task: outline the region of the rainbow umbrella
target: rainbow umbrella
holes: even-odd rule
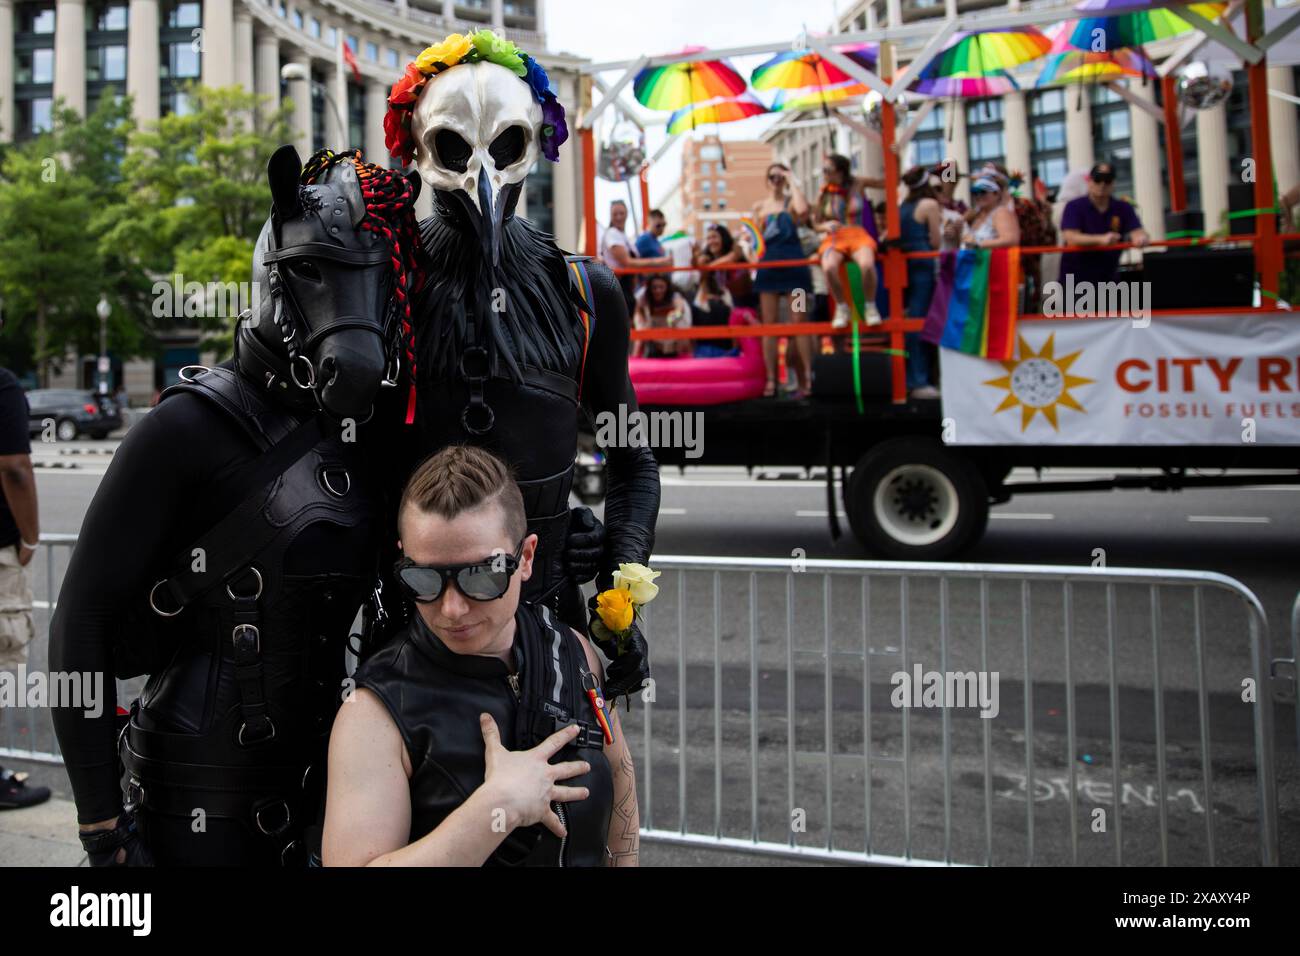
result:
[[[727,62],[716,60],[674,63],[642,69],[634,79],[633,86],[635,99],[647,108],[659,110],[679,110],[712,100],[738,97],[747,90],[745,81]],[[700,52],[704,47],[694,46],[683,49],[682,53]]]
[[[956,33],[939,53],[921,73],[921,77],[968,78],[997,74],[1033,60],[1047,53],[1051,45],[1049,38],[1039,30],[1030,26],[1011,29]]]
[[[711,100],[676,110],[670,117],[666,131],[671,135],[694,130],[698,125],[731,122],[770,112],[768,108],[751,93],[746,92],[739,96]]]
[[[1144,6],[1140,0],[1085,0],[1074,8],[1084,13],[1103,14],[1084,17],[1065,26],[1061,41],[1076,49],[1099,52],[1136,47],[1191,31],[1193,26],[1177,14],[1176,8]],[[1227,3],[1192,3],[1184,5],[1209,20],[1215,20],[1226,9]]]
[[[1010,73],[1004,71],[994,75],[971,77],[953,77],[925,76],[924,72],[909,88],[919,94],[932,97],[955,98],[978,98],[1000,96],[1018,89],[1018,85]]]
[[[799,108],[820,105],[826,113],[828,103],[866,92],[866,87],[819,53],[809,50],[792,50],[781,53],[765,62],[751,72],[751,84],[754,90],[778,90],[783,94],[777,98],[786,105],[773,106],[774,110]],[[858,64],[870,69],[875,67],[878,56],[878,44],[861,43],[838,46],[833,48]],[[858,88],[856,92],[844,93],[842,89],[850,86]],[[791,99],[798,99],[802,105],[797,107],[787,103]],[[824,90],[828,94],[823,100],[819,96]]]
[[[828,104],[835,103],[867,94],[870,88],[856,80],[850,79],[830,86],[807,89],[780,89],[772,101],[771,112],[820,108],[828,113]]]
[[[1104,82],[1126,76],[1155,78],[1156,72],[1153,62],[1139,50],[1118,49],[1111,52],[1096,53],[1091,51],[1073,50],[1049,54],[1045,67],[1036,80],[1035,87],[1041,87],[1068,82]]]

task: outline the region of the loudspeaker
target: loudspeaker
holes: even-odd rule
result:
[[[814,399],[826,401],[852,401],[854,397],[852,355],[846,352],[827,355],[814,355],[812,366],[813,375],[812,394]],[[860,352],[862,392],[864,401],[876,403],[892,401],[891,356],[876,352]]]
[[[1230,212],[1239,212],[1255,208],[1254,201],[1254,185],[1250,183],[1230,183],[1228,187],[1228,196]],[[1256,231],[1256,217],[1252,215],[1239,218],[1229,218],[1228,222],[1230,235],[1250,235]]]
[[[1255,262],[1253,249],[1214,249],[1202,247],[1175,247],[1159,252],[1144,252],[1143,269],[1131,276],[1151,283],[1151,309],[1248,307],[1252,304]]]
[[[1204,235],[1204,215],[1202,210],[1189,210],[1178,212],[1170,212],[1165,214],[1165,231],[1167,236],[1175,236],[1179,238],[1190,238]]]

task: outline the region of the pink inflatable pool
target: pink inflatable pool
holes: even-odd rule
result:
[[[727,403],[761,397],[766,376],[759,338],[739,338],[740,355],[731,357],[657,359],[629,358],[629,372],[640,405],[707,405]],[[738,308],[732,311],[730,326],[757,324],[757,318],[751,309]]]

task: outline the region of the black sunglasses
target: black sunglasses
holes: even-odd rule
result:
[[[493,557],[487,561],[464,565],[435,567],[420,565],[405,556],[394,564],[395,573],[402,588],[417,603],[432,603],[442,596],[450,580],[454,579],[461,593],[470,600],[483,601],[500,599],[508,591],[511,577],[519,567],[519,557],[523,542],[522,538],[513,554]]]

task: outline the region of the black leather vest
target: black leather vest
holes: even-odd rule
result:
[[[128,798],[151,812],[188,815],[199,806],[210,816],[241,819],[285,844],[315,818],[321,796],[327,737],[340,698],[349,630],[374,570],[377,506],[373,480],[364,464],[364,443],[327,435],[278,477],[268,493],[259,491],[260,508],[235,532],[250,544],[232,567],[208,567],[215,579],[226,578],[235,594],[251,597],[261,578],[256,600],[234,601],[224,580],[200,594],[172,618],[155,618],[154,628],[174,644],[167,664],[151,673],[125,736],[122,757],[128,771]],[[231,369],[217,367],[164,391],[164,399],[183,390],[201,396],[239,423],[261,451],[285,437],[303,417],[273,403]],[[161,572],[168,575],[189,559],[188,550]]]
[[[411,763],[411,843],[433,830],[484,782],[484,747],[478,714],[491,713],[501,733],[502,744],[509,750],[528,749],[574,720],[583,728],[577,739],[551,761],[586,760],[592,768],[587,774],[564,781],[564,785],[589,787],[589,798],[558,805],[569,836],[563,841],[540,825],[515,829],[487,861],[488,865],[597,866],[606,864],[606,843],[613,802],[612,772],[603,750],[603,738],[585,693],[584,683],[594,686],[581,644],[567,627],[555,625],[550,609],[522,601],[516,614],[515,658],[520,699],[508,678],[511,670],[499,658],[457,654],[449,650],[414,612],[407,629],[370,657],[355,674],[357,686],[371,690],[384,702],[403,737]]]

